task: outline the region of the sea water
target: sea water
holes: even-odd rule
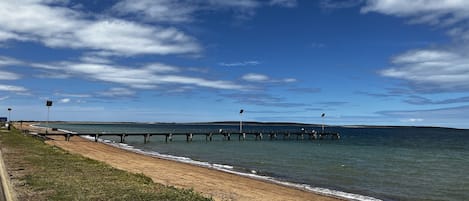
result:
[[[123,147],[176,160],[187,161],[200,165],[266,179],[327,194],[333,194],[356,200],[445,200],[452,201],[469,200],[469,130],[463,130],[443,128],[389,127],[378,128],[362,127],[350,128],[340,127],[327,127],[326,131],[340,132],[340,140],[302,140],[296,140],[296,135],[285,141],[280,134],[276,140],[270,140],[266,134],[263,140],[256,141],[253,136],[244,141],[238,141],[237,135],[232,135],[231,141],[226,141],[220,136],[214,136],[213,141],[207,143],[204,136],[195,136],[192,142],[187,143],[184,136],[173,136],[173,142],[165,143],[164,137],[153,136],[145,145],[142,136],[130,136],[126,138],[126,143]],[[238,129],[236,125],[208,124],[51,124],[51,126],[78,132],[159,132],[163,133],[174,132],[216,132],[221,129],[234,131]],[[302,128],[309,130],[320,130],[321,128],[298,125],[281,126],[244,124],[244,130],[269,132],[274,131],[298,131]],[[118,137],[105,137],[108,142],[119,141]]]

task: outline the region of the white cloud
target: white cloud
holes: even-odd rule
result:
[[[23,87],[19,86],[7,85],[0,84],[0,91],[16,92],[23,92],[27,91],[27,89]]]
[[[88,94],[76,94],[60,93],[55,93],[56,96],[68,97],[77,98],[88,98],[92,96]]]
[[[132,90],[125,88],[112,88],[107,91],[102,92],[98,93],[102,96],[109,97],[128,97],[133,96],[137,93],[133,90]]]
[[[198,15],[203,12],[224,11],[231,11],[239,18],[248,18],[255,14],[255,9],[264,6],[297,7],[297,0],[272,0],[268,1],[248,0],[237,0],[233,1],[227,0],[176,0],[178,1],[170,0],[123,0],[113,6],[112,11],[122,16],[136,15],[138,17],[150,22],[171,23],[173,24],[178,23],[186,23],[195,21]]]
[[[169,73],[180,72],[180,69],[177,67],[167,65],[160,63],[153,63],[145,66],[145,68],[155,72],[162,73]]]
[[[288,83],[296,82],[298,81],[294,78],[286,78],[281,81]]]
[[[392,61],[395,66],[381,71],[380,74],[387,77],[402,79],[408,81],[414,89],[426,92],[459,91],[465,91],[469,90],[468,79],[469,81],[469,58],[467,54],[463,54],[455,51],[431,50],[414,50],[395,57]]]
[[[418,0],[414,1],[400,0],[367,0],[365,5],[361,10],[362,13],[375,12],[409,19],[411,23],[420,23],[432,25],[447,30],[448,35],[459,42],[445,48],[420,49],[412,50],[397,56],[392,59],[393,67],[381,71],[380,74],[384,76],[405,80],[413,90],[424,92],[433,93],[438,92],[465,91],[469,90],[467,83],[469,79],[469,62],[467,45],[469,41],[469,24],[466,23],[469,18],[469,1],[461,0]]]
[[[68,103],[72,100],[69,98],[62,98],[64,99],[60,99],[59,102],[62,103]]]
[[[418,0],[414,1],[400,0],[395,0],[391,1],[387,0],[368,0],[366,5],[361,10],[362,13],[374,12],[401,17],[408,18],[410,23],[418,23],[434,25],[438,26],[442,28],[448,29],[447,33],[455,39],[464,41],[465,42],[469,42],[469,24],[466,23],[469,18],[469,1],[463,0]]]
[[[49,6],[50,1],[40,0],[2,0],[0,3],[0,13],[2,13],[0,20],[0,35],[4,40],[11,39],[21,40],[21,38],[40,42],[49,47],[72,48],[80,48],[104,52],[108,54],[119,55],[158,54],[164,55],[169,54],[175,54],[198,53],[201,49],[197,42],[193,38],[174,28],[154,27],[129,21],[112,18],[102,19],[93,19],[94,17],[68,8],[60,5]]]
[[[219,63],[219,65],[224,66],[230,67],[241,66],[251,66],[258,65],[261,63],[258,61],[241,61],[243,62],[239,62],[225,63],[226,62]]]
[[[22,62],[12,58],[1,56],[0,57],[0,66],[9,66],[18,65],[22,63]]]
[[[0,80],[16,80],[21,78],[21,76],[15,73],[8,72],[4,71],[0,71]]]
[[[2,96],[4,97],[0,97],[0,101],[1,101],[5,100],[9,98],[9,96]]]
[[[362,13],[373,12],[378,12],[389,15],[393,15],[401,17],[411,17],[413,22],[420,23],[441,24],[446,25],[455,23],[469,18],[469,1],[463,0],[416,0],[412,1],[404,0],[368,0],[366,6],[361,9]]]
[[[248,73],[250,74],[246,74],[242,76],[242,79],[247,81],[254,82],[265,82],[270,80],[270,77],[266,76],[267,75],[252,73]]]
[[[221,10],[234,10],[239,14],[243,16],[248,15],[252,15],[254,11],[253,10],[261,5],[261,4],[254,0],[238,0],[234,1],[218,0],[181,0],[177,1],[167,0],[123,0],[114,5],[113,10],[116,14],[125,15],[133,14],[148,21],[168,23],[185,23],[194,21],[198,12]]]
[[[192,15],[197,9],[196,7],[191,5],[186,2],[166,0],[124,0],[119,2],[113,7],[113,11],[120,14],[125,15],[132,13],[138,14],[141,17],[150,21],[165,22],[173,23],[188,22],[193,21]]]
[[[296,7],[297,5],[297,1],[295,0],[271,0],[269,3],[269,5],[276,5],[284,7],[290,7],[288,8]]]
[[[402,122],[423,122],[424,120],[425,119],[417,118],[410,118],[408,119],[404,119],[400,121]]]
[[[79,59],[83,62],[88,63],[98,63],[107,64],[112,63],[112,61],[108,59],[103,57],[93,56],[83,56]]]
[[[277,79],[273,79],[266,75],[254,73],[249,73],[244,75],[240,78],[242,79],[249,82],[253,82],[272,83],[289,83],[296,82],[297,80],[293,78]]]
[[[433,126],[439,126],[460,127],[464,124],[467,129],[467,120],[469,117],[469,105],[453,107],[440,108],[423,110],[412,110],[390,111],[381,111],[376,113],[389,118],[409,121],[413,119],[413,123],[421,122],[425,122],[426,126],[432,125]]]
[[[32,67],[40,68],[48,70],[52,70],[52,72],[61,72],[68,75],[71,75],[94,80],[107,82],[125,85],[132,88],[141,89],[152,89],[162,84],[170,84],[187,85],[210,88],[216,89],[245,90],[250,87],[237,84],[229,81],[217,80],[211,80],[202,78],[187,76],[166,74],[169,73],[179,72],[180,68],[157,63],[150,64],[141,68],[120,66],[109,64],[81,63],[63,62],[55,64],[33,64]]]

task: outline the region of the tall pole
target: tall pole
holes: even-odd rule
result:
[[[47,108],[48,108],[47,114],[46,129],[46,133],[48,133],[49,123],[49,119],[50,107],[52,106],[53,102],[49,100],[47,100],[46,103]]]
[[[48,133],[49,121],[50,106],[47,106],[48,110],[47,114],[46,129],[46,135]]]
[[[9,114],[8,121],[8,130],[10,130],[11,126],[11,110],[13,109],[9,108],[8,109]]]
[[[8,119],[10,123],[11,121],[11,110],[13,109],[9,108],[8,109],[9,115]]]
[[[240,133],[242,133],[242,115],[244,111],[245,110],[241,109],[239,115],[240,113]]]
[[[322,113],[321,117],[322,119],[322,133],[324,133],[324,123],[325,113]]]

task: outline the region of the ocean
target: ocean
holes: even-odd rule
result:
[[[126,137],[126,144],[120,144],[116,137],[105,137],[105,142],[124,148],[152,155],[209,167],[294,186],[325,194],[332,194],[354,200],[437,200],[454,201],[469,200],[469,130],[424,127],[327,127],[325,131],[340,132],[340,140],[298,140],[294,137],[284,141],[280,135],[277,140],[269,140],[268,136],[264,136],[264,140],[256,141],[253,136],[244,141],[238,141],[237,135],[232,136],[231,141],[226,141],[220,136],[215,136],[211,142],[205,142],[205,136],[195,136],[192,142],[187,143],[184,136],[173,136],[173,142],[165,143],[164,137],[154,136],[145,144],[142,136]],[[216,132],[220,129],[237,131],[239,125],[215,124],[149,124],[131,123],[114,124],[62,123],[49,126],[76,132],[159,132],[163,133],[174,132]],[[298,131],[302,128],[320,131],[319,127],[300,125],[264,125],[244,124],[243,131]]]

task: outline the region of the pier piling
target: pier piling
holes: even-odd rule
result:
[[[145,136],[144,134],[144,142],[145,144],[149,142],[150,138],[150,134],[146,134]]]

